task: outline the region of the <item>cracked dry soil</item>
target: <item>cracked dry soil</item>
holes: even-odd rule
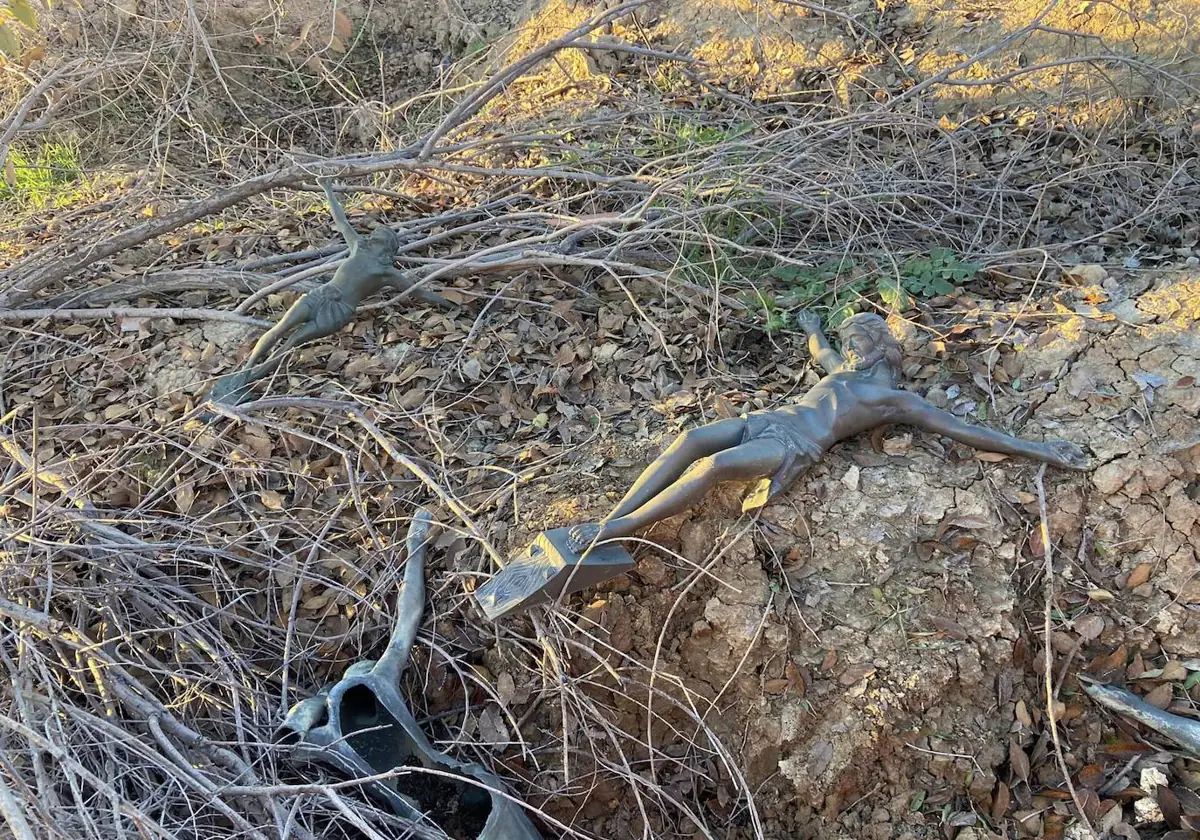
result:
[[[894,427],[880,436],[849,441],[833,451],[779,503],[765,508],[758,523],[740,515],[738,486],[719,488],[693,514],[662,523],[647,536],[666,550],[639,548],[637,571],[592,595],[577,628],[616,664],[630,657],[655,669],[654,686],[584,689],[623,732],[647,734],[661,756],[647,775],[675,796],[750,832],[756,818],[738,804],[729,770],[716,759],[697,769],[661,757],[685,755],[701,720],[724,742],[754,797],[766,837],[915,838],[932,829],[912,803],[947,803],[955,810],[988,809],[1006,767],[1017,702],[1034,709],[1042,702],[1036,675],[1043,601],[1034,464],[1012,459],[982,463],[970,450],[929,435]],[[998,358],[1018,386],[995,398],[992,424],[1034,439],[1060,437],[1088,446],[1100,466],[1089,474],[1048,470],[1045,482],[1058,589],[1072,596],[1090,593],[1089,603],[1106,618],[1100,647],[1157,650],[1182,657],[1200,654],[1200,585],[1196,555],[1200,456],[1200,391],[1194,381],[1200,368],[1200,280],[1184,276],[1087,317],[1072,316]],[[606,786],[601,774],[588,796],[549,798],[542,807],[565,821],[582,814],[597,836],[623,836],[638,823],[631,800]],[[1063,716],[1064,738],[1096,743],[1101,735],[1075,696]],[[625,488],[642,464],[601,471],[602,487]],[[928,341],[909,336],[908,357],[931,355]],[[550,708],[532,722],[553,731],[559,710]],[[944,381],[920,389],[944,398]],[[546,512],[534,507],[526,512],[532,525]],[[647,701],[656,718],[647,730]]]

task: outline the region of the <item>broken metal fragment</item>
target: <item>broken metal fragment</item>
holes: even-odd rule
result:
[[[493,840],[541,840],[522,807],[511,799],[502,781],[477,763],[460,761],[433,748],[398,690],[422,618],[424,603],[424,555],[430,538],[432,515],[421,509],[415,516],[407,536],[408,557],[392,637],[380,659],[352,664],[339,682],[294,705],[276,734],[278,741],[291,747],[291,756],[298,761],[323,763],[352,778],[375,776],[406,767],[413,770],[364,785],[370,793],[385,802],[399,815],[414,822],[433,822],[454,836]]]

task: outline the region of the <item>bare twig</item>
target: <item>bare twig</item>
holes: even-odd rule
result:
[[[1059,734],[1055,709],[1056,693],[1054,676],[1051,614],[1054,597],[1054,576],[1053,553],[1048,525],[1048,515],[1043,479],[1047,466],[1043,464],[1039,468],[1035,476],[1039,507],[1039,536],[1044,558],[1044,602],[1043,625],[1044,665],[1043,683],[1047,721],[1060,771],[1063,775],[1065,784],[1075,805],[1079,817],[1091,836],[1098,837],[1087,815],[1074,785],[1071,772],[1066,763]]]
[[[34,309],[0,310],[0,322],[19,322],[49,320],[70,321],[106,320],[117,318],[166,319],[220,321],[265,328],[271,326],[270,322],[223,310],[184,308],[160,308],[108,307],[93,309]]]

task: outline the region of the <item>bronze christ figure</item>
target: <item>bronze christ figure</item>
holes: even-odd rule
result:
[[[392,265],[401,241],[393,229],[381,224],[366,238],[361,238],[350,224],[329,180],[323,178],[320,182],[328,201],[336,230],[341,234],[349,249],[349,255],[329,281],[299,298],[277,323],[258,340],[243,368],[225,375],[214,384],[209,396],[212,401],[234,406],[248,399],[252,383],[269,375],[277,368],[288,350],[337,332],[352,320],[355,311],[363,300],[386,287],[407,290],[415,283],[407,274]],[[429,290],[419,287],[411,291],[412,296],[443,309],[453,309],[453,303]]]
[[[1067,469],[1087,469],[1088,459],[1079,445],[1064,441],[1030,441],[969,423],[899,387],[901,350],[882,317],[859,313],[840,326],[841,353],[834,350],[822,332],[817,316],[802,312],[796,323],[806,333],[808,351],[826,375],[796,403],[715,422],[682,433],[640,476],[616,507],[601,521],[545,532],[528,551],[477,591],[481,603],[492,618],[583,587],[632,567],[632,558],[619,546],[604,541],[629,536],[656,522],[680,514],[700,502],[709,489],[721,482],[759,480],[742,505],[744,510],[753,510],[778,497],[838,442],[881,425],[899,423],[912,425],[982,450],[1026,457]],[[591,559],[600,550],[599,566]]]

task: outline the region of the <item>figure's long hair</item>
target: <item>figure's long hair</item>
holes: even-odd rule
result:
[[[901,347],[889,328],[885,319],[873,313],[859,313],[846,319],[838,328],[839,337],[844,338],[849,332],[858,332],[866,336],[873,344],[875,349],[871,354],[856,365],[856,369],[865,369],[882,360],[898,375],[901,369],[902,361]]]

